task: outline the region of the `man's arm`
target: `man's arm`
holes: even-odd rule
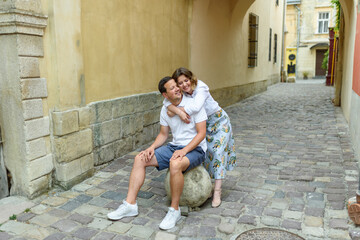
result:
[[[206,136],[206,121],[201,121],[203,122],[196,123],[195,127],[196,125],[197,134],[188,145],[186,145],[183,149],[175,151],[170,160],[172,160],[180,157],[181,158],[180,160],[189,152],[196,148]]]
[[[169,126],[166,126],[160,125],[160,131],[158,135],[153,143],[150,147],[140,153],[140,154],[144,154],[146,163],[147,162],[150,161],[154,155],[154,150],[159,147],[163,145],[166,141],[168,137],[169,133]]]

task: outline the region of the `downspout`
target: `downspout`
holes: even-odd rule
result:
[[[337,50],[338,48],[338,56],[334,59],[336,59],[335,70],[335,86],[334,105],[337,106],[341,106],[341,101],[342,83],[344,55],[344,44],[343,46],[345,33],[344,30],[345,26],[345,22],[343,10],[341,10],[340,14],[340,16],[339,36]]]
[[[294,5],[297,11],[298,11],[297,22],[297,39],[296,48],[297,46],[296,55],[296,68],[295,72],[296,70],[295,77],[297,81],[298,79],[298,61],[299,53],[300,37],[300,22],[301,10],[295,5]]]
[[[285,27],[285,19],[286,21],[285,14],[286,4],[286,0],[284,0],[283,3],[283,16],[282,33],[282,48],[281,65],[281,82],[285,82],[284,64],[284,53],[285,55],[284,47]]]

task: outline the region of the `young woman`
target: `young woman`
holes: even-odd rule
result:
[[[234,143],[234,139],[232,135],[232,129],[228,115],[211,96],[207,85],[202,81],[197,79],[190,70],[182,67],[177,69],[173,74],[172,77],[177,83],[180,89],[194,100],[192,105],[187,105],[183,108],[177,108],[168,101],[164,100],[164,104],[167,108],[170,116],[178,115],[185,123],[189,122],[190,115],[204,107],[208,117],[207,124],[207,133],[206,137],[207,147],[207,151],[204,165],[208,172],[211,178],[215,179],[215,183],[212,203],[212,207],[218,207],[221,203],[221,189],[222,179],[224,179],[227,171],[232,170],[236,165],[236,157]]]

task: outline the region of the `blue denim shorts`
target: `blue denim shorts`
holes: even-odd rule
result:
[[[170,144],[168,144],[155,149],[155,155],[159,166],[157,168],[159,171],[165,169],[169,168],[170,159],[175,151],[183,148],[186,146],[177,146]],[[197,166],[198,166],[204,161],[205,157],[205,153],[202,149],[202,148],[198,146],[190,152],[185,155],[189,159],[190,163],[189,167],[184,171],[186,172]]]

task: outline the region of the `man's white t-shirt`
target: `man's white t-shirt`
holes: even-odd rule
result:
[[[196,123],[202,122],[207,120],[207,116],[204,108],[201,108],[199,112],[190,115],[190,123],[188,124],[183,122],[177,114],[173,117],[169,117],[167,113],[167,109],[164,105],[161,110],[160,117],[160,125],[165,126],[169,126],[171,130],[173,137],[171,144],[179,146],[185,146],[189,144],[197,134]],[[176,107],[183,107],[187,104],[191,104],[192,100],[184,95],[183,95],[181,103]],[[203,150],[206,153],[207,147],[205,137],[199,145]]]

